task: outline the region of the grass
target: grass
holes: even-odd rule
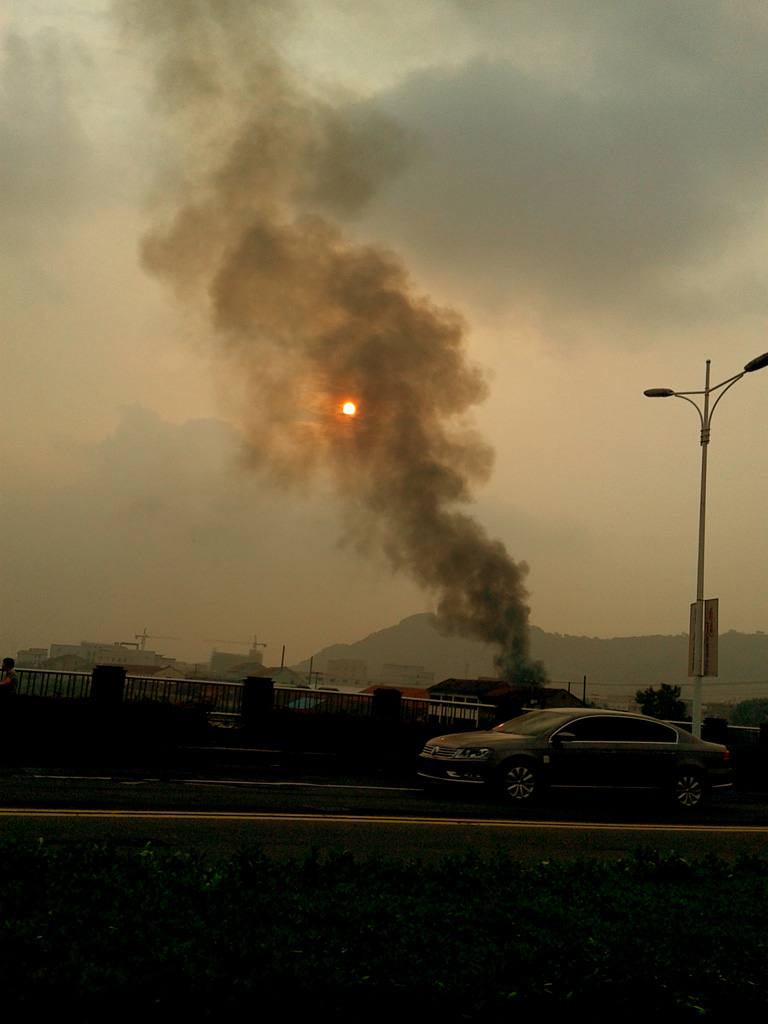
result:
[[[0,847],[0,987],[6,1019],[34,1016],[55,1006],[58,1020],[158,1019],[169,1016],[274,1019],[276,1002],[283,1017],[332,1015],[336,1020],[396,1020],[403,1015],[450,1021],[482,1019],[487,1015],[560,1006],[606,1015],[670,1011],[684,1019],[768,1008],[768,861],[752,858],[729,863],[712,857],[693,861],[644,849],[619,862],[582,861],[525,866],[507,857],[450,859],[428,865],[338,855],[322,862],[315,855],[289,864],[272,861],[252,850],[212,866],[193,855],[149,847],[139,850],[96,845],[39,845],[5,844]]]

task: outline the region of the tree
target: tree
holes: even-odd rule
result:
[[[635,700],[643,714],[659,719],[670,720],[679,720],[686,717],[686,710],[685,703],[681,699],[681,687],[662,683],[658,690],[649,687],[636,693]]]
[[[768,698],[756,698],[739,702],[729,715],[729,720],[732,725],[756,727],[768,720]]]

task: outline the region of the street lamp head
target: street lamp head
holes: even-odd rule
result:
[[[744,366],[744,372],[751,372],[768,366],[768,352],[767,352],[753,359]]]
[[[653,388],[645,390],[643,393],[647,397],[669,397],[674,395],[675,393],[672,389],[664,388]]]

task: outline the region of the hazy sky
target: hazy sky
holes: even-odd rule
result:
[[[254,182],[260,201],[321,214],[360,252],[395,252],[420,310],[451,308],[462,320],[466,372],[481,368],[489,396],[458,411],[454,427],[474,428],[496,452],[492,474],[469,473],[474,504],[461,506],[528,568],[531,621],[547,631],[602,636],[684,632],[695,591],[700,452],[696,412],[683,401],[643,398],[645,387],[701,388],[708,357],[717,383],[768,349],[766,330],[766,160],[768,17],[764,3],[698,1],[354,0],[167,0],[181,30],[166,45],[178,68],[207,46],[245,60],[268,44],[302,109],[302,145],[278,132],[267,144],[290,150],[290,177]],[[297,460],[295,421],[286,436],[271,351],[252,357],[246,372],[227,354],[204,307],[217,281],[169,280],[145,242],[187,202],[198,201],[243,113],[231,102],[241,89],[245,109],[264,101],[243,91],[257,77],[197,83],[205,101],[188,111],[169,88],[162,102],[155,91],[156,49],[133,23],[138,3],[97,0],[6,0],[2,17],[2,100],[3,570],[2,651],[67,642],[130,640],[145,627],[165,654],[194,660],[258,633],[268,663],[297,661],[329,643],[350,642],[413,613],[435,609],[436,593],[392,569],[372,537],[362,537],[323,462],[283,480],[288,436],[292,468]],[[720,598],[720,630],[768,630],[768,368],[738,382],[715,412],[709,458],[706,596]],[[307,140],[315,140],[312,180],[302,178]],[[266,284],[252,281],[263,317]],[[200,16],[219,31],[200,37]],[[441,388],[425,373],[431,403]]]

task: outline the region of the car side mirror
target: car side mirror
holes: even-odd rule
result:
[[[552,741],[554,745],[558,747],[565,743],[571,742],[576,739],[575,735],[573,733],[565,731],[561,731],[554,736]]]

